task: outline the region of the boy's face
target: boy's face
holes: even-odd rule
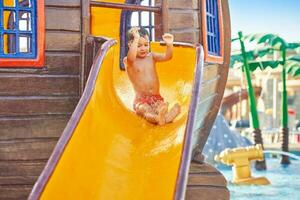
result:
[[[138,40],[137,56],[137,57],[142,58],[146,57],[148,55],[149,51],[149,40],[148,36],[143,36],[145,37],[140,37],[139,42]]]

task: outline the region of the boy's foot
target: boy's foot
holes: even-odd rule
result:
[[[170,123],[180,114],[181,110],[181,109],[180,105],[176,103],[171,109],[168,113],[166,113],[165,117],[166,123]]]
[[[162,104],[158,107],[157,112],[158,112],[157,117],[158,125],[164,125],[166,122],[166,117],[165,117],[168,110],[168,104]]]

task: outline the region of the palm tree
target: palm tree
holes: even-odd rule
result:
[[[244,43],[244,39],[241,30],[238,34],[239,36],[238,40],[239,40],[241,48],[241,54],[232,57],[231,64],[237,63],[235,62],[238,61],[243,64],[241,65],[240,65],[245,73],[246,78],[247,82],[247,86],[249,102],[250,110],[250,118],[253,129],[253,135],[255,144],[261,144],[263,147],[263,141],[260,128],[258,116],[256,107],[255,96],[252,85],[250,71],[248,63],[248,58],[252,55],[248,53],[247,54]],[[256,161],[255,166],[256,170],[265,170],[266,168],[266,164],[265,160],[261,160],[263,161]],[[235,40],[234,38],[233,41]]]
[[[300,55],[293,56],[287,57],[286,54],[287,49],[291,49],[298,53],[300,52],[300,44],[296,43],[287,43],[281,38],[273,34],[266,34],[262,35],[250,35],[243,38],[245,39],[249,39],[249,41],[256,41],[258,45],[263,43],[266,46],[263,48],[257,48],[255,51],[247,52],[246,56],[252,60],[248,64],[250,70],[253,71],[259,68],[263,70],[267,67],[276,68],[282,66],[282,74],[281,74],[283,86],[282,97],[282,108],[281,127],[282,151],[288,151],[289,135],[288,124],[288,110],[287,101],[286,78],[286,74],[288,73],[294,76],[300,75]],[[267,60],[263,57],[271,54],[275,52],[280,52],[281,56],[281,60]],[[289,164],[290,162],[288,156],[282,156],[281,164]],[[237,57],[232,60],[238,61],[240,59]]]

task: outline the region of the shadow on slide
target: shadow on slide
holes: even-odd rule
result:
[[[183,199],[187,180],[192,150],[192,137],[195,137],[195,110],[200,93],[200,86],[203,63],[202,48],[179,44],[175,45],[173,59],[167,62],[157,64],[157,69],[161,85],[162,96],[171,104],[177,102],[182,105],[182,112],[173,123],[162,126],[155,126],[137,116],[132,109],[134,94],[125,72],[119,69],[117,46],[115,40],[107,39],[96,55],[85,90],[74,112],[45,168],[31,192],[29,199],[68,200],[82,199],[87,200],[156,200]],[[157,52],[163,51],[166,47],[159,43],[151,43],[151,49]]]

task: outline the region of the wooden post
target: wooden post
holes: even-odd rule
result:
[[[165,11],[164,12],[163,6],[165,5],[162,5],[162,1],[165,1],[163,0],[154,0],[155,4],[156,5],[160,7],[161,7],[161,13],[154,13],[154,17],[155,33],[155,40],[158,41],[162,39],[163,31],[164,33],[163,27],[164,25],[162,16]]]
[[[162,29],[163,33],[169,32],[169,28],[168,19],[169,18],[168,1],[166,0],[162,0],[162,14],[161,12],[162,16]]]
[[[85,57],[86,39],[87,37],[90,33],[90,0],[82,0],[82,8],[81,10],[82,14],[81,18],[82,22],[81,41],[81,51],[82,55],[80,59],[81,66],[79,70],[80,76],[80,90],[79,92],[81,97],[85,86],[86,77],[88,76],[85,68]]]
[[[145,11],[152,12],[161,13],[161,7],[155,7],[143,6],[131,4],[112,3],[106,2],[105,2],[91,1],[91,6],[95,7],[99,7],[112,8],[125,10],[138,11]]]

